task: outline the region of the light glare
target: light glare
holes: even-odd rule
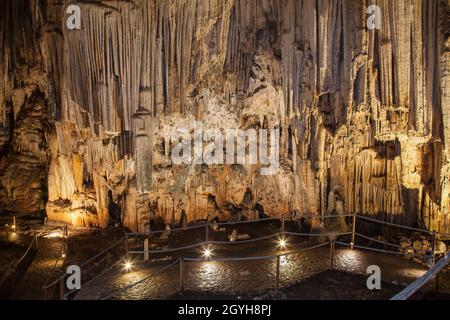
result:
[[[287,245],[287,243],[285,239],[280,239],[278,245],[279,243],[280,248],[284,249]]]
[[[203,256],[207,259],[209,259],[210,258],[212,253],[210,248],[205,248],[203,251]]]
[[[127,271],[130,271],[132,267],[132,262],[130,261],[126,261],[124,265],[124,269]]]

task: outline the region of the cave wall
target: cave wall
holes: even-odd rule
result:
[[[151,218],[177,222],[183,209],[191,222],[214,214],[228,220],[237,206],[251,211],[257,202],[267,214],[276,216],[294,212],[318,215],[332,212],[365,214],[388,221],[449,232],[450,200],[450,51],[449,0],[354,1],[350,0],[196,0],[74,1],[81,9],[82,29],[67,30],[65,9],[72,1],[46,0],[2,0],[1,29],[0,144],[0,209],[21,213],[45,209],[49,219],[80,225],[107,225],[115,220],[110,213],[112,203],[120,213],[122,222],[133,230],[143,231]],[[205,128],[277,128],[280,133],[280,167],[276,175],[261,176],[258,165],[178,166],[170,162],[171,133],[179,128],[192,130],[194,121],[202,121]],[[382,26],[380,30],[368,30],[366,7],[375,3],[381,8]],[[248,188],[251,192],[250,205],[243,200]]]

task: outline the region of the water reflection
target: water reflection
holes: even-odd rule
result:
[[[211,261],[189,262],[185,264],[185,290],[218,292],[226,294],[245,293],[258,293],[273,289],[275,284],[276,264],[274,259],[252,261]],[[408,284],[415,280],[426,272],[427,268],[419,265],[397,256],[374,252],[342,248],[335,251],[335,261],[334,265],[336,269],[359,274],[366,274],[367,266],[376,265],[381,268],[383,281],[394,282],[401,284]],[[309,278],[313,275],[328,269],[330,264],[330,248],[325,247],[314,250],[293,254],[280,257],[280,286],[288,286]],[[179,267],[175,266],[159,276],[150,278],[134,288],[121,295],[120,299],[150,299],[161,298],[171,294],[179,288],[180,274]],[[122,287],[143,278],[151,272],[147,269],[142,271],[134,270],[129,273],[121,273],[121,279],[110,279],[113,286]],[[161,268],[156,266],[154,272]]]
[[[338,252],[338,258],[340,263],[346,270],[350,271],[354,271],[354,272],[363,270],[365,273],[364,266],[368,266],[367,253],[363,251],[358,250],[346,249],[340,249]]]

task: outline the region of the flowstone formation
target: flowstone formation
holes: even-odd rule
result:
[[[135,231],[145,231],[150,221],[179,222],[182,217],[189,222],[213,217],[222,220],[300,213],[314,215],[358,213],[409,226],[416,225],[443,232],[450,231],[450,0],[351,1],[347,0],[144,0],[124,1],[3,0],[0,4],[0,80],[0,210],[19,214],[42,213],[52,220],[64,221],[77,226],[106,226],[111,223],[122,223]],[[260,175],[260,165],[239,164],[209,165],[175,165],[170,156],[175,143],[170,137],[174,131],[191,128],[197,120],[207,129],[276,129],[279,133],[279,168],[274,175]],[[67,7],[74,4],[80,8],[81,29],[67,29]],[[367,7],[374,4],[381,9],[381,29],[369,29]]]

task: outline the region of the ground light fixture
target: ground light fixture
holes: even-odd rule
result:
[[[280,238],[278,242],[278,246],[282,249],[285,249],[287,245],[287,242],[285,238]]]
[[[128,272],[131,271],[131,270],[133,266],[132,262],[129,260],[128,260],[124,262],[124,270]]]
[[[206,259],[210,259],[212,254],[212,251],[210,247],[205,247],[203,250],[203,257]]]

